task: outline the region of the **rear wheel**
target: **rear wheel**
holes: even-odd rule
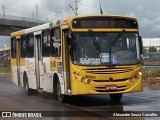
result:
[[[65,95],[61,93],[61,85],[59,80],[57,80],[57,91],[56,89],[57,94],[57,98],[60,103],[64,103],[66,99],[66,96]]]
[[[110,94],[110,98],[113,103],[119,103],[122,97],[122,94]]]
[[[27,95],[31,95],[32,93],[32,89],[29,88],[28,78],[26,74],[24,74],[24,85],[25,91]]]

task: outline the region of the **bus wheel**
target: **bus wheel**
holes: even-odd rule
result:
[[[57,98],[60,103],[64,103],[65,101],[66,96],[63,94],[61,94],[61,87],[60,82],[61,81],[57,80]]]
[[[122,94],[110,94],[110,98],[113,103],[119,103],[122,97]]]
[[[26,74],[24,74],[24,85],[25,91],[27,95],[31,95],[32,91],[29,87],[28,78]]]

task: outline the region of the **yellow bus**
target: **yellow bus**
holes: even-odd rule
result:
[[[123,93],[140,92],[143,90],[142,81],[142,61],[141,57],[142,51],[142,40],[139,35],[138,22],[136,18],[114,15],[93,15],[91,16],[75,16],[51,22],[46,24],[15,32],[11,34],[11,73],[12,81],[16,84],[24,87],[28,95],[34,91],[43,92],[49,92],[54,93],[57,97],[59,102],[63,103],[66,99],[67,96],[78,95],[100,95],[109,94],[112,102],[120,102]]]

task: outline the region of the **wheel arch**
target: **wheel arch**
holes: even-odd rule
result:
[[[61,86],[62,90],[61,88],[61,93],[64,94],[64,83],[62,77],[60,76],[63,76],[56,73],[54,73],[53,78],[53,92],[56,93],[57,91],[56,90],[57,82],[59,79]]]

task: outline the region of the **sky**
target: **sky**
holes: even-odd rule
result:
[[[137,18],[139,22],[139,26],[140,34],[143,38],[156,38],[156,37],[160,38],[160,0],[100,0],[101,5],[104,14],[112,14],[129,16]],[[50,21],[58,19],[65,17],[68,17],[74,15],[74,13],[69,6],[69,3],[74,9],[75,7],[75,0],[0,0],[0,4],[1,8],[0,10],[0,14],[3,14],[2,10],[2,6],[5,6],[5,14],[8,15],[19,16],[26,17],[35,18],[36,14],[36,9],[35,4],[38,4],[38,8],[39,18],[44,20],[48,20]],[[99,6],[99,0],[78,0],[78,14],[81,15],[94,14],[98,14],[100,13]]]

